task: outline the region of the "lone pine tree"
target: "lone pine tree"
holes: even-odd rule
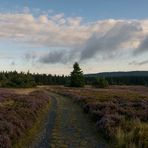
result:
[[[84,78],[83,72],[80,68],[78,63],[76,62],[73,66],[74,69],[71,73],[71,81],[70,86],[73,87],[83,87],[85,83]]]

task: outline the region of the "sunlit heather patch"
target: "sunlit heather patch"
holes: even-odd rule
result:
[[[11,92],[6,89],[0,89],[0,97],[1,95],[0,104],[0,147],[6,146],[7,148],[12,147],[12,146],[15,140],[17,140],[23,136],[27,129],[30,129],[36,120],[38,116],[38,114],[49,102],[49,97],[45,92],[39,91],[31,92],[30,94],[26,95],[19,95]]]

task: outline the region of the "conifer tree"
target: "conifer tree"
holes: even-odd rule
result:
[[[71,79],[70,86],[73,87],[83,87],[85,83],[84,78],[84,76],[82,70],[80,68],[78,63],[76,62],[73,66],[74,69],[71,73]]]

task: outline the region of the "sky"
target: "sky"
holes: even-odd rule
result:
[[[62,74],[68,75],[72,70],[72,66],[74,62],[78,62],[85,73],[93,73],[113,71],[127,71],[148,70],[148,0],[69,0],[12,0],[0,0],[0,71],[12,71],[14,70],[27,72],[28,70],[33,73]]]

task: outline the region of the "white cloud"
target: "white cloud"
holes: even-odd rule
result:
[[[47,24],[48,22],[48,17],[44,15],[41,15],[39,18],[40,23]]]
[[[80,26],[79,23],[80,19],[78,18],[63,18],[63,14],[56,15],[50,18],[49,19],[47,15],[42,15],[37,18],[35,17],[31,14],[20,14],[14,13],[16,14],[0,14],[0,38],[3,39],[8,39],[8,38],[13,40],[25,42],[27,43],[50,47],[55,46],[71,47],[72,46],[82,44],[88,37],[89,32],[86,31],[88,27],[84,26]]]
[[[51,17],[52,20],[57,21],[63,18],[64,17],[64,13],[59,13],[61,14],[57,14]]]
[[[99,20],[95,22],[91,22],[87,23],[80,17],[66,17],[63,13],[52,16],[44,15],[43,14],[37,17],[33,16],[27,9],[27,13],[0,13],[0,39],[8,39],[12,40],[16,42],[20,42],[41,47],[41,46],[50,48],[49,50],[53,48],[51,47],[69,48],[69,50],[63,50],[62,55],[60,50],[59,52],[56,51],[48,51],[46,56],[46,60],[38,60],[44,62],[52,62],[53,60],[47,60],[48,56],[51,59],[51,55],[56,57],[61,55],[60,59],[63,61],[63,59],[76,59],[75,54],[78,60],[81,59],[87,59],[92,58],[97,55],[108,57],[109,56],[113,56],[119,52],[126,50],[133,50],[138,51],[138,53],[147,51],[147,44],[145,44],[144,40],[148,34],[148,20],[116,20],[112,19],[104,20]],[[44,59],[43,57],[38,58]],[[69,52],[65,54],[64,52]]]

